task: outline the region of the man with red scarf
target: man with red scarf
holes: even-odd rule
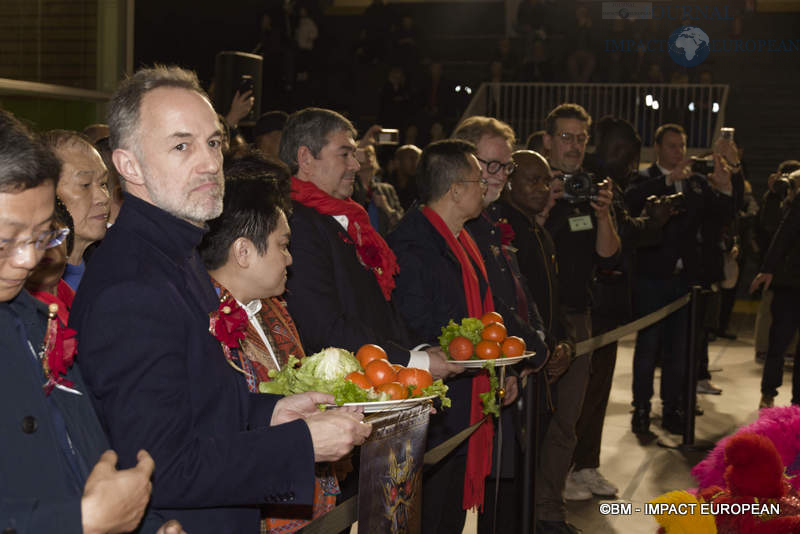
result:
[[[291,195],[294,205],[290,223],[292,234],[290,249],[293,259],[288,280],[286,298],[289,310],[297,325],[306,351],[311,354],[331,345],[355,351],[364,344],[374,343],[383,347],[393,363],[428,369],[437,377],[445,377],[461,370],[447,361],[439,346],[418,350],[409,350],[414,344],[433,340],[411,336],[391,299],[398,267],[394,253],[370,224],[367,212],[350,198],[359,164],[356,159],[355,129],[346,118],[333,111],[317,108],[308,108],[292,114],[283,130],[279,155],[292,171]]]
[[[482,254],[463,224],[481,214],[488,183],[482,176],[474,144],[464,141],[446,140],[431,144],[422,153],[417,176],[421,206],[410,210],[389,238],[401,266],[394,298],[413,334],[419,338],[433,340],[439,335],[441,327],[451,319],[459,321],[464,317],[479,317],[495,308]],[[462,445],[426,474],[423,484],[423,532],[460,533],[463,528],[466,509],[483,506],[484,480],[491,470],[492,422],[487,421]],[[488,380],[484,372],[472,377],[459,377],[448,382],[453,408],[431,417],[427,446],[434,446],[481,418],[483,409],[478,393],[488,391]]]

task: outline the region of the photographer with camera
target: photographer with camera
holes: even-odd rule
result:
[[[550,210],[545,226],[555,243],[560,271],[558,281],[561,304],[576,332],[576,342],[591,337],[591,285],[595,268],[612,268],[617,263],[621,246],[610,211],[613,196],[610,180],[599,180],[582,169],[591,118],[583,107],[566,102],[554,108],[545,119],[544,147],[549,151],[549,164],[564,182],[564,194]],[[541,456],[543,460],[537,473],[536,488],[537,506],[542,532],[574,532],[574,527],[566,523],[563,495],[572,464],[572,456],[577,442],[576,425],[582,410],[591,367],[591,353],[575,356],[567,371],[555,385],[555,413],[546,430]],[[567,492],[567,498],[589,499],[593,492],[612,496],[617,490],[594,467],[582,471],[576,492]]]
[[[800,168],[800,161],[794,160],[787,160],[779,164],[777,171],[769,176],[767,182],[768,188],[762,198],[761,209],[759,213],[756,232],[757,245],[760,252],[759,264],[763,263],[764,257],[776,232],[784,214],[785,200],[790,190],[791,183],[789,177],[792,173]],[[755,327],[755,360],[761,364],[765,361],[768,345],[769,332],[772,320],[770,309],[773,295],[772,290],[764,289],[757,313]],[[798,340],[796,334],[786,349],[786,359],[795,354]]]
[[[800,311],[797,304],[800,299],[800,248],[797,244],[797,240],[800,235],[800,197],[797,193],[797,185],[800,181],[800,170],[796,170],[788,176],[792,187],[787,191],[785,212],[775,235],[765,256],[761,270],[750,285],[750,294],[763,285],[765,292],[772,287],[773,293],[771,305],[772,323],[769,330],[769,343],[762,378],[761,388],[762,396],[759,407],[772,407],[777,393],[777,388],[782,384],[783,366],[783,356],[791,341],[800,326]],[[800,404],[800,367],[795,353],[792,386],[792,404]]]
[[[703,284],[721,274],[722,252],[719,246],[723,225],[733,219],[734,211],[731,171],[723,160],[723,154],[734,164],[739,161],[735,157],[732,142],[718,144],[714,157],[714,170],[708,176],[692,170],[692,159],[686,157],[686,133],[679,124],[664,124],[657,129],[655,135],[656,161],[632,182],[625,194],[632,215],[638,215],[651,195],[662,197],[680,192],[684,195],[685,213],[666,222],[662,230],[662,239],[660,244],[638,248],[637,253],[634,307],[638,317],[646,315],[686,294],[691,284]],[[681,400],[687,333],[688,309],[683,307],[662,320],[638,332],[634,354],[632,431],[637,434],[649,434],[650,414],[650,400],[653,394],[653,380],[657,357],[662,354],[661,396],[662,402],[662,426],[671,433],[682,434],[684,417]],[[719,262],[713,257],[715,246]]]
[[[641,216],[632,218],[625,203],[622,188],[637,174],[641,147],[641,139],[632,124],[623,119],[607,116],[600,119],[595,126],[596,151],[585,158],[584,167],[599,176],[609,177],[613,182],[614,193],[612,211],[622,245],[620,260],[615,267],[596,270],[592,292],[592,337],[598,336],[632,320],[632,291],[634,256],[637,247],[659,243],[661,238],[661,228],[676,208],[675,198],[661,197],[655,202],[649,202]],[[570,478],[580,477],[582,470],[599,467],[603,426],[612,384],[617,356],[617,342],[613,342],[595,350],[592,355],[592,366],[581,415],[577,425],[578,442],[574,454],[574,473]]]
[[[790,191],[794,189],[794,180],[790,177],[794,171],[800,169],[800,161],[794,160],[786,160],[779,165],[776,172],[769,175],[767,182],[767,189],[762,198],[759,217],[758,244],[762,254],[762,260],[781,221],[784,214],[784,203]]]

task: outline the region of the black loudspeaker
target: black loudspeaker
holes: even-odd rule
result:
[[[219,114],[226,115],[230,109],[233,98],[238,90],[253,89],[254,104],[249,114],[239,121],[239,125],[250,126],[254,125],[261,113],[262,73],[262,56],[249,53],[234,51],[222,51],[217,54],[215,60],[214,95],[215,106]]]

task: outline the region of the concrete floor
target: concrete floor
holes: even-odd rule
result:
[[[656,533],[658,526],[653,517],[634,511],[644,503],[668,491],[693,487],[695,483],[690,475],[690,468],[704,457],[705,451],[684,452],[659,446],[656,439],[648,443],[641,443],[630,430],[632,359],[635,336],[621,339],[613,387],[605,422],[600,471],[621,490],[616,501],[596,499],[580,502],[568,502],[569,520],[586,534],[637,533]],[[754,361],[753,332],[754,314],[736,314],[733,321],[739,338],[735,341],[718,340],[711,343],[709,356],[713,382],[724,390],[721,396],[699,395],[698,402],[706,414],[696,418],[696,443],[710,445],[739,427],[755,420],[760,396],[761,366]],[[632,503],[633,514],[624,516],[602,515],[599,510],[600,503],[619,502]],[[653,421],[651,428],[659,437],[666,436],[680,443],[680,436],[670,435],[660,428],[660,405],[656,402],[653,407]],[[791,370],[787,370],[783,386],[776,400],[776,405],[788,405],[790,398]],[[474,514],[470,514],[463,534],[475,534],[477,529]],[[655,383],[657,400],[659,379],[657,373]]]

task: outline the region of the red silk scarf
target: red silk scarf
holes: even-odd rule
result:
[[[31,292],[31,295],[48,305],[54,303],[59,305],[58,312],[58,317],[64,327],[68,324],[69,313],[75,296],[75,292],[63,279],[59,279],[56,291],[56,296],[46,291],[39,291]]]
[[[440,216],[428,207],[423,207],[422,213],[444,239],[460,264],[462,275],[462,282],[469,315],[478,319],[484,314],[494,310],[491,290],[488,286],[488,279],[484,263],[477,246],[465,228],[461,230],[457,240]],[[492,457],[493,424],[489,417],[469,438],[462,507],[466,510],[477,506],[483,512],[485,478],[491,473]],[[484,418],[482,402],[479,395],[491,389],[487,372],[483,371],[473,378],[470,411],[470,426]],[[478,275],[472,264],[477,265],[488,287],[485,296],[481,299]]]
[[[395,286],[394,275],[400,271],[394,254],[380,234],[371,226],[367,212],[361,205],[349,198],[345,200],[337,199],[329,195],[320,189],[310,181],[301,180],[294,176],[291,179],[291,196],[292,200],[309,207],[322,214],[334,216],[345,215],[348,220],[347,233],[355,244],[357,254],[360,261],[375,277],[380,287],[384,297],[388,302],[391,298],[391,294]]]

